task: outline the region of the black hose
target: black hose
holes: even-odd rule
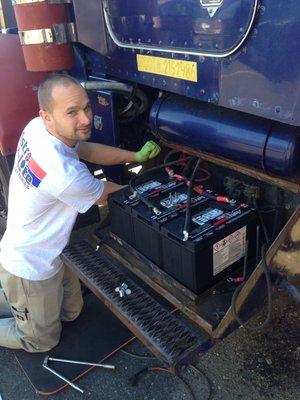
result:
[[[248,330],[252,332],[257,332],[261,330],[267,326],[271,322],[272,304],[272,287],[270,275],[266,262],[266,249],[268,245],[264,244],[261,249],[262,265],[266,280],[267,286],[268,305],[267,310],[268,310],[266,319],[264,321],[261,325],[255,327],[247,325],[245,325],[245,322],[241,320],[237,313],[236,308],[236,300],[238,296],[246,282],[245,279],[246,274],[247,254],[247,250],[245,256],[243,278],[244,276],[244,282],[238,286],[234,293],[232,297],[231,304],[232,313],[237,322],[242,326]]]
[[[170,151],[169,151],[166,155],[164,159],[164,164],[166,164],[170,162],[170,158],[175,155],[178,154],[182,154],[182,152],[178,150],[172,150]]]
[[[277,188],[277,203],[275,216],[273,226],[271,241],[273,241],[279,232],[283,224],[283,219],[284,199],[284,190],[280,188]]]
[[[262,227],[266,242],[269,245],[271,242],[270,236],[265,222],[262,216],[262,214],[260,209],[258,206],[256,198],[253,199],[254,206],[256,210],[258,216]]]
[[[212,382],[206,373],[204,373],[204,371],[193,365],[190,365],[190,368],[200,374],[205,378],[207,382],[207,386],[209,391],[208,395],[207,400],[211,400],[213,392],[213,386]]]
[[[120,123],[124,124],[128,124],[135,120],[138,116],[142,114],[148,109],[149,105],[149,103],[148,98],[144,92],[136,87],[134,88],[132,92],[132,96],[128,99],[128,102],[126,106],[121,110],[119,110],[118,115]]]
[[[85,81],[81,82],[81,85],[87,90],[107,90],[116,92],[124,95],[128,97],[131,97],[134,89],[133,85],[115,81],[99,81],[93,80],[95,81]]]
[[[122,349],[119,351],[125,354],[134,358],[146,360],[153,360],[157,358],[153,356],[144,355],[133,353],[129,351]]]
[[[283,219],[284,197],[284,192],[282,189],[278,188],[277,193],[277,205],[271,209],[271,211],[275,211],[275,215],[273,223],[272,235],[270,236],[269,232],[263,217],[262,212],[258,205],[257,201],[254,197],[253,202],[253,203],[261,223],[265,238],[267,245],[270,245],[273,241],[277,235],[281,228],[283,224]]]
[[[183,176],[187,179],[189,178],[190,172],[192,169],[193,165],[197,162],[198,158],[196,157],[192,157],[187,163],[187,164],[184,168],[182,172],[182,176]]]
[[[127,125],[131,123],[136,120],[139,114],[139,109],[136,100],[133,98],[130,102],[132,105],[131,109],[125,112],[127,113],[122,116],[119,115],[119,120],[120,124]]]
[[[154,367],[148,367],[144,368],[133,376],[131,379],[131,384],[132,386],[136,386],[139,382],[140,378],[147,372],[166,372],[174,376],[175,377],[179,378],[184,385],[188,391],[190,395],[192,400],[196,400],[196,398],[189,384],[180,376],[169,369],[165,367],[157,366]]]

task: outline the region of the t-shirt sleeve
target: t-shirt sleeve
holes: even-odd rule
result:
[[[91,206],[95,204],[97,200],[101,197],[104,189],[104,185],[102,181],[94,177],[89,171],[82,168],[79,172],[67,187],[58,195],[58,199],[68,205],[75,209],[80,213],[85,213]]]

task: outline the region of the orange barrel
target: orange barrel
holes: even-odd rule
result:
[[[72,47],[69,40],[68,29],[69,26],[66,11],[66,6],[63,1],[39,0],[13,0],[14,10],[18,27],[24,57],[27,70],[32,72],[49,71],[58,71],[70,69],[74,63],[74,59]]]

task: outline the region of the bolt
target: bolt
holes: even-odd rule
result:
[[[281,111],[281,107],[280,106],[276,106],[275,109],[275,110],[276,113],[280,113]]]
[[[184,230],[183,233],[183,241],[187,241],[189,237],[189,235],[188,231]]]

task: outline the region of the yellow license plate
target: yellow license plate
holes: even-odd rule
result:
[[[197,63],[195,62],[165,58],[142,55],[138,54],[137,57],[137,63],[138,71],[161,75],[190,81],[197,82],[198,79],[197,74]]]

